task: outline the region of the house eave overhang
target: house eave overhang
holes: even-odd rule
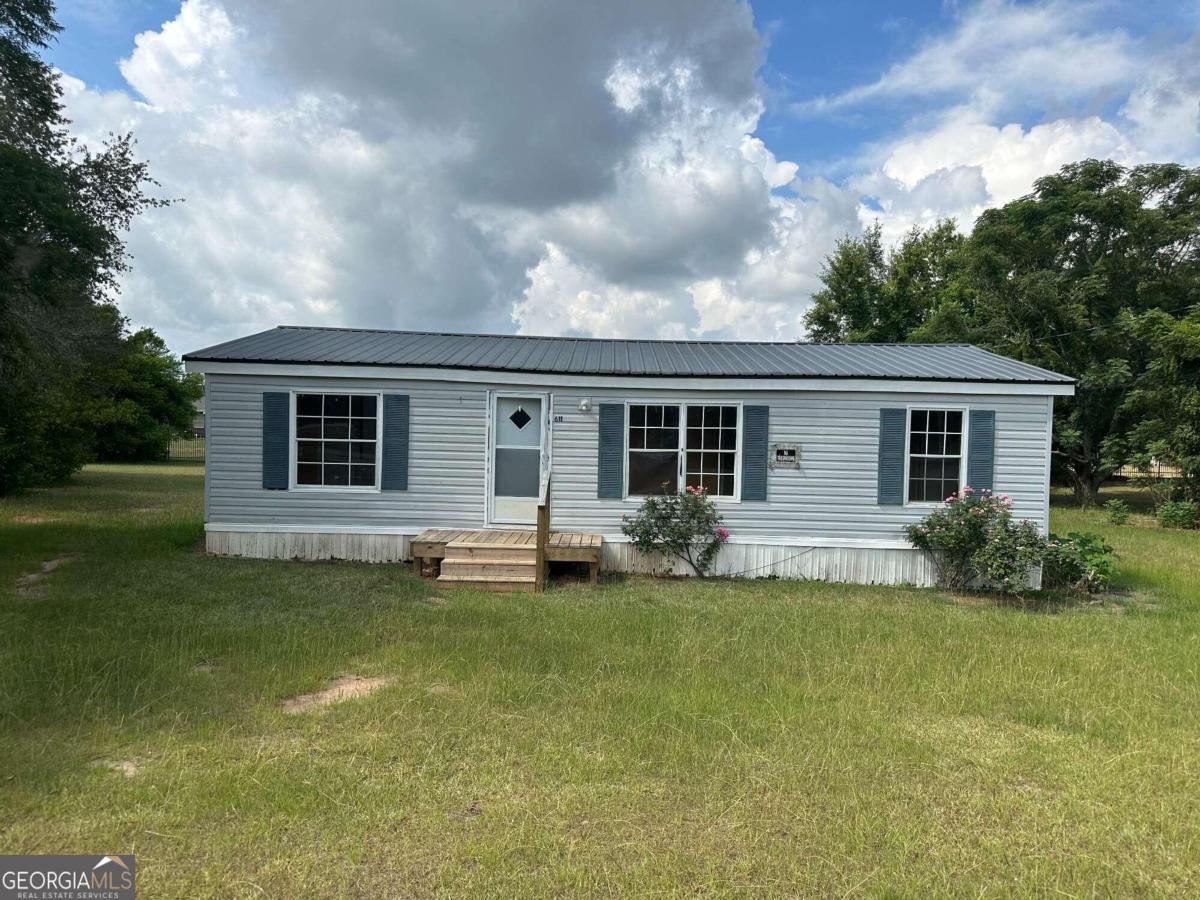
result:
[[[558,373],[475,367],[399,366],[392,364],[349,364],[337,362],[293,362],[277,360],[218,360],[189,355],[183,358],[187,372],[215,375],[294,377],[333,379],[390,379],[568,388],[625,388],[718,391],[885,391],[923,393],[1003,394],[1051,396],[1074,396],[1074,381],[959,379],[923,376],[824,376],[748,375],[726,376],[595,374]]]

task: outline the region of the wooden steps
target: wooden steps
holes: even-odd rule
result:
[[[549,563],[575,562],[588,564],[591,584],[597,582],[602,555],[602,537],[598,534],[546,531],[542,537],[541,549],[543,573],[542,584],[538,583],[538,532],[524,529],[429,529],[412,539],[410,547],[416,573],[433,577],[445,585],[455,584],[488,590],[530,592],[543,588]]]
[[[460,584],[489,590],[515,592],[532,592],[536,590],[537,551],[534,545],[479,541],[453,541],[446,544],[437,581],[441,583]]]

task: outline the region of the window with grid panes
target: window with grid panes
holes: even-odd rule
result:
[[[687,406],[685,477],[687,486],[704,487],[713,496],[733,497],[735,493],[735,469],[737,446],[738,408],[734,406]]]
[[[632,404],[629,408],[628,439],[628,472],[627,495],[638,496],[679,491],[681,473],[687,486],[705,487],[712,496],[735,497],[736,493],[735,473],[738,435],[738,408],[734,406],[705,405]]]
[[[942,502],[945,498],[959,490],[962,460],[963,413],[959,410],[926,410],[910,410],[909,435],[908,499],[911,502]]]
[[[300,486],[326,486],[377,487],[378,421],[378,398],[374,395],[319,393],[296,394],[296,484]]]
[[[629,406],[628,445],[628,494],[639,496],[654,494],[678,492],[680,432],[679,423],[680,408],[674,405],[652,405],[638,404]]]

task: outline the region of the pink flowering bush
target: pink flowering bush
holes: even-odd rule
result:
[[[644,553],[658,552],[687,562],[698,575],[703,577],[708,573],[720,548],[729,538],[729,531],[722,523],[722,518],[705,488],[688,486],[684,492],[650,496],[644,500],[636,515],[622,518],[622,530],[636,549]]]
[[[976,491],[969,487],[964,488],[946,498],[945,505],[926,516],[920,523],[906,526],[906,534],[912,545],[931,554],[941,585],[952,590],[964,590],[978,581],[1006,593],[1019,593],[1027,587],[1029,572],[1042,564],[1046,543],[1034,524],[1026,520],[1013,521],[1011,497],[985,489]]]

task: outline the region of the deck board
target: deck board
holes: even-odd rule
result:
[[[515,547],[532,546],[536,544],[536,532],[526,529],[428,529],[411,540],[412,556],[428,559],[444,559],[446,544],[489,544]],[[546,549],[546,560],[553,561],[599,562],[603,539],[599,533],[551,532]]]

